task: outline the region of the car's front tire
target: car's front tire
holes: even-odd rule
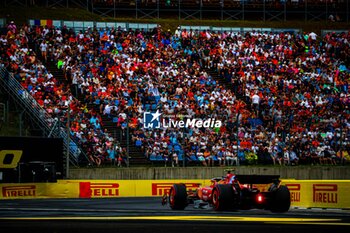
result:
[[[187,205],[187,193],[185,184],[174,184],[171,188],[169,194],[169,202],[171,209],[176,210],[184,210]]]

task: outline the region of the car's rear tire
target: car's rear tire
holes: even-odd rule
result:
[[[252,198],[252,193],[250,189],[246,188],[242,188],[240,192],[240,209],[244,210],[248,210],[252,208],[252,203],[253,205]]]
[[[289,189],[285,186],[281,185],[281,186],[276,189],[277,190],[272,191],[272,196],[270,204],[270,210],[273,212],[281,213],[283,212],[287,212],[289,209],[291,204],[290,193]]]
[[[214,210],[218,211],[230,209],[234,207],[234,195],[235,197],[234,191],[232,185],[228,184],[219,184],[215,186],[212,192],[212,202]]]
[[[184,210],[187,205],[187,193],[185,184],[174,184],[171,188],[169,194],[169,202],[171,209],[176,210]]]

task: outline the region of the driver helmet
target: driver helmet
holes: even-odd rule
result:
[[[233,183],[235,179],[235,175],[229,172],[228,173],[226,176],[226,179],[229,184],[232,184]]]

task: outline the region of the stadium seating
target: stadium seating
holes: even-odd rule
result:
[[[340,163],[341,159],[338,152],[348,148],[349,129],[349,89],[347,81],[349,77],[349,33],[329,33],[323,37],[311,33],[300,33],[248,31],[244,33],[179,30],[173,34],[160,28],[148,31],[112,29],[91,30],[75,33],[65,28],[34,27],[33,31],[39,38],[37,48],[45,48],[40,42],[49,35],[48,58],[57,61],[63,61],[61,67],[69,86],[58,83],[49,73],[45,65],[38,60],[31,64],[26,54],[26,44],[23,33],[13,39],[10,31],[6,42],[0,41],[2,49],[8,51],[6,61],[9,71],[20,74],[23,85],[49,113],[67,123],[67,109],[71,110],[71,132],[95,164],[100,165],[111,158],[111,149],[116,148],[116,158],[123,150],[104,125],[103,119],[107,119],[125,135],[128,129],[134,140],[131,145],[143,150],[145,157],[151,161],[165,162],[171,160],[175,167],[182,161],[206,165],[197,154],[207,150],[217,165],[229,161],[231,156],[239,159],[239,164],[259,163],[291,165],[285,157],[292,158],[300,163]],[[181,119],[180,115],[207,120],[213,118],[222,121],[222,126],[196,129],[180,128],[145,129],[143,113],[158,111]],[[78,99],[69,91],[72,85],[83,98]],[[161,99],[162,93],[168,97],[166,101]],[[63,33],[62,39],[56,40]],[[94,105],[89,110],[87,105]],[[325,154],[331,158],[324,158]]]

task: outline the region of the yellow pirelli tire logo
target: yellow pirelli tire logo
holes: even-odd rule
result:
[[[1,150],[0,153],[0,168],[16,168],[22,156],[23,152],[22,150]]]

